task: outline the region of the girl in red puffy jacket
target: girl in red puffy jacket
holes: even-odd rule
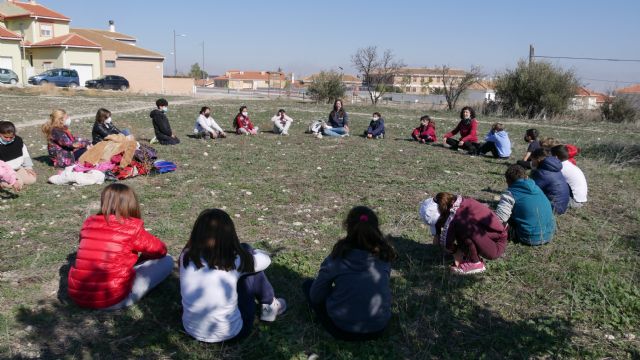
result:
[[[127,307],[138,301],[149,291],[165,279],[173,270],[173,259],[167,253],[166,244],[145,230],[137,197],[133,190],[124,184],[114,183],[104,188],[101,195],[101,212],[86,219],[80,232],[80,241],[74,265],[70,269],[68,277],[68,295],[80,307],[111,310]]]
[[[412,133],[412,137],[413,139],[422,143],[426,143],[437,142],[437,138],[436,134],[435,123],[430,117],[429,115],[425,115],[420,118],[420,126],[414,129]]]

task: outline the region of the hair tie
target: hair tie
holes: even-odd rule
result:
[[[369,219],[369,217],[365,214],[361,214],[359,218],[360,222],[367,222]]]

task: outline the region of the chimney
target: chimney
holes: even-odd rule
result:
[[[115,25],[114,20],[109,20],[109,31],[111,32],[115,32]]]

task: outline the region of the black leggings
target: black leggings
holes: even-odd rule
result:
[[[517,163],[519,165],[526,169],[531,169],[531,161],[518,160]]]
[[[470,152],[474,154],[478,151],[479,145],[478,143],[470,142],[464,142],[462,149],[463,149]],[[446,138],[446,143],[450,146],[452,150],[458,150],[459,146],[458,145],[460,140],[458,140],[451,138]]]
[[[329,316],[326,310],[326,306],[325,302],[318,304],[312,303],[310,297],[310,290],[314,280],[312,279],[306,279],[302,286],[303,293],[309,305],[315,314],[317,319],[325,329],[328,332],[336,339],[346,341],[363,341],[376,339],[382,336],[385,329],[376,332],[368,333],[355,333],[343,330],[337,327]]]

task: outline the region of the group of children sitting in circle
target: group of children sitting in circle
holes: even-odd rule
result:
[[[587,203],[587,184],[584,174],[575,164],[576,147],[559,144],[553,139],[538,140],[538,131],[529,128],[523,139],[530,144],[523,159],[508,167],[505,174],[507,188],[494,210],[470,197],[442,192],[423,201],[419,207],[419,216],[429,227],[434,243],[452,256],[451,272],[463,275],[486,271],[485,261],[499,258],[504,254],[509,240],[535,246],[550,242],[555,232],[555,215],[563,214],[570,207],[580,207]],[[277,297],[264,271],[272,263],[269,255],[240,241],[231,217],[221,209],[208,209],[201,212],[193,225],[190,236],[178,259],[184,330],[195,339],[205,342],[225,342],[239,340],[250,335],[257,313],[262,321],[272,322],[287,309],[286,300]],[[87,218],[82,225],[77,255],[68,275],[68,296],[80,307],[109,310],[122,309],[135,303],[172,273],[175,264],[163,242],[145,229],[137,196],[132,189],[121,183],[114,183],[102,189],[99,213]],[[377,215],[369,207],[357,206],[350,210],[344,222],[346,235],[335,243],[331,252],[323,261],[316,277],[301,284],[303,294],[319,323],[335,338],[345,340],[361,340],[374,339],[382,335],[391,317],[391,296],[390,283],[391,263],[397,256],[391,240],[382,233]],[[69,116],[62,110],[54,111],[42,129],[47,138],[49,155],[56,166],[63,166],[73,162],[88,148],[110,134],[123,132],[113,125],[109,110],[99,109],[90,141],[71,135]],[[477,132],[478,123],[472,108],[464,107],[458,126],[444,136],[444,143],[452,149],[463,149],[474,155],[490,152],[497,158],[509,158],[511,145],[503,124],[493,124],[482,145],[478,143]],[[27,149],[12,123],[0,120],[0,179],[3,187],[18,190],[37,179]],[[163,144],[178,144],[179,140],[168,125],[166,100],[160,99],[156,110],[151,112],[157,141]],[[228,136],[211,116],[211,108],[203,107],[196,121],[193,135],[212,138]],[[348,115],[337,100],[322,134],[342,137],[349,132]],[[435,123],[429,116],[422,116],[419,127],[413,130],[412,138],[421,143],[437,143]],[[256,134],[258,130],[249,119],[246,107],[242,107],[235,120],[237,134]],[[384,121],[379,113],[375,113],[365,137],[381,139],[384,135]],[[282,109],[274,118],[274,131],[286,135],[293,121]],[[526,168],[533,169],[529,177]]]

